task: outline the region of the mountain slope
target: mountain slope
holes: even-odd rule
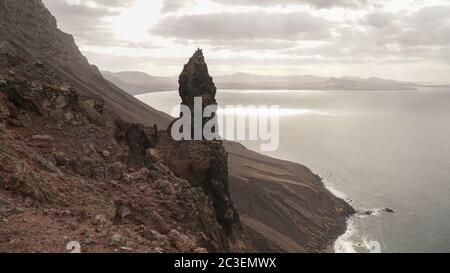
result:
[[[123,90],[127,90],[130,94],[134,95],[146,93],[150,90],[153,92],[159,91],[163,91],[174,90],[178,88],[178,83],[176,77],[153,77],[145,73],[139,72],[123,72],[113,73],[105,71],[102,71],[102,73],[106,79],[114,84]]]
[[[226,146],[229,153],[230,181],[230,190],[232,198],[241,213],[241,219],[245,226],[249,228],[253,242],[258,249],[268,252],[314,252],[333,251],[333,243],[346,229],[346,219],[355,211],[345,202],[335,197],[326,189],[320,178],[305,167],[298,164],[268,157],[248,150],[236,143],[228,142]]]
[[[166,142],[165,148],[175,145],[156,125],[167,126],[167,116],[152,109],[103,79],[96,68],[91,66],[79,52],[71,37],[57,30],[55,21],[39,0],[1,0],[0,5],[0,126],[0,252],[67,252],[66,245],[73,240],[85,252],[242,252],[255,251],[246,237],[238,217],[228,218],[229,212],[235,210],[229,196],[227,158],[223,145],[208,143],[188,143],[190,150],[199,154],[197,163],[207,168],[197,170],[197,177],[212,178],[189,181],[178,176],[160,159],[160,144]],[[146,123],[150,127],[128,121]],[[205,189],[215,188],[214,193]],[[213,167],[209,162],[217,162]]]
[[[58,30],[54,19],[39,0],[1,0],[0,5],[0,124],[0,219],[0,251],[65,251],[65,244],[70,240],[81,241],[83,249],[90,251],[135,251],[139,252],[178,251],[247,251],[254,249],[261,251],[299,251],[316,252],[327,251],[332,243],[345,229],[345,219],[354,211],[345,202],[331,195],[316,176],[303,166],[269,158],[252,152],[235,143],[225,143],[229,156],[229,178],[231,195],[242,215],[254,247],[249,246],[236,222],[234,235],[227,235],[218,221],[220,212],[211,205],[212,195],[191,186],[195,182],[208,188],[204,181],[188,181],[176,175],[177,167],[170,168],[154,147],[170,150],[179,145],[184,149],[198,151],[202,166],[211,161],[226,162],[226,154],[220,150],[213,152],[210,146],[192,143],[188,146],[173,143],[160,129],[166,129],[172,118],[144,104],[104,79],[96,67],[90,65],[80,53],[71,36]],[[179,164],[190,166],[197,164],[189,158]],[[151,128],[131,123],[140,123]]]
[[[21,51],[37,64],[45,66],[62,79],[69,81],[84,95],[98,95],[103,97],[106,103],[106,108],[110,109],[121,116],[124,120],[138,122],[150,126],[156,123],[163,125],[160,121],[168,118],[163,114],[136,100],[131,96],[104,79],[96,67],[89,64],[87,60],[80,52],[71,35],[64,33],[58,29],[56,20],[40,1],[18,1],[2,0],[0,4],[2,9],[0,24],[0,37],[10,43],[15,50]]]

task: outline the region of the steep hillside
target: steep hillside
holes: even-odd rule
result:
[[[238,220],[223,225],[219,221],[227,211],[234,209],[231,203],[224,203],[202,189],[209,180],[195,185],[175,175],[170,168],[159,159],[157,146],[161,139],[158,131],[135,124],[128,123],[103,108],[103,101],[98,97],[83,96],[74,89],[51,85],[35,87],[32,82],[18,78],[7,78],[0,90],[0,252],[63,252],[70,241],[79,241],[83,252],[206,252],[253,251],[244,237]],[[193,143],[191,149],[195,151],[206,151],[201,156],[206,163],[210,160],[227,163],[224,153],[207,150],[208,144]],[[228,181],[222,170],[206,169],[204,174],[213,175],[217,172],[215,183],[219,185]],[[220,211],[215,208],[217,204],[226,209]]]
[[[56,20],[40,1],[33,0],[29,1],[23,0],[1,0],[0,5],[0,36],[2,40],[1,49],[10,48],[26,57],[28,61],[32,61],[38,66],[43,66],[61,80],[68,81],[83,95],[99,95],[104,99],[106,108],[111,109],[125,120],[141,123],[150,127],[155,123],[162,125],[166,119],[165,115],[138,101],[128,94],[104,79],[97,67],[90,65],[87,60],[80,52],[71,35],[64,33],[58,29]],[[28,71],[28,77],[34,77],[33,71]]]
[[[345,229],[345,219],[354,211],[344,202],[331,195],[316,176],[303,166],[273,159],[254,153],[235,143],[224,143],[229,157],[221,145],[208,143],[174,143],[164,131],[173,119],[144,104],[104,79],[96,67],[90,65],[80,53],[71,36],[58,30],[55,20],[39,0],[0,0],[0,7],[0,182],[0,252],[45,252],[64,251],[67,243],[74,240],[80,242],[84,251],[168,252],[177,251],[300,251],[319,252],[329,250],[332,243]],[[231,199],[238,207],[253,245],[249,245],[238,219],[228,216],[234,209],[228,193],[228,182],[230,186]],[[178,164],[170,165],[171,155],[177,155]]]
[[[266,252],[333,252],[333,242],[346,230],[346,219],[355,212],[348,204],[332,195],[325,187],[320,178],[305,167],[301,165],[268,157],[248,150],[236,143],[226,142],[226,148],[229,154],[229,179],[231,196],[241,215],[241,220],[248,229],[256,249]]]
[[[139,72],[123,72],[113,73],[105,71],[102,71],[102,73],[106,79],[122,89],[127,90],[130,94],[135,95],[151,92],[164,91],[170,91],[178,89],[178,80],[174,77],[153,77],[145,73]]]
[[[189,181],[177,175],[160,157],[159,142],[174,145],[156,124],[166,124],[165,117],[104,80],[95,67],[90,66],[78,51],[71,37],[58,31],[54,20],[39,0],[1,0],[0,10],[0,109],[0,252],[65,252],[67,243],[74,241],[80,244],[83,252],[234,252],[255,251],[245,236],[238,215],[226,221],[230,211],[235,211],[228,192],[228,173],[226,151],[221,143],[186,143],[191,151],[199,154],[198,160],[207,168],[197,170],[197,176],[211,178]],[[130,120],[155,125],[151,127],[129,122]],[[214,185],[216,191],[208,191]]]

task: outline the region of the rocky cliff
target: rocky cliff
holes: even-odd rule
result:
[[[69,241],[79,242],[83,252],[231,252],[254,251],[240,229],[239,221],[231,204],[227,185],[228,173],[226,157],[223,146],[205,143],[175,144],[170,141],[164,131],[158,131],[158,124],[168,124],[155,118],[163,115],[141,104],[132,97],[105,81],[98,72],[79,52],[71,36],[57,30],[55,21],[39,0],[1,0],[0,6],[0,137],[0,252],[64,252]],[[189,180],[180,175],[178,166],[166,164],[162,155],[168,150],[186,150],[185,158],[190,161],[197,160],[196,180]],[[156,126],[146,127],[135,122],[143,120]],[[123,111],[128,103],[132,110]]]
[[[233,238],[241,236],[243,232],[238,213],[231,200],[229,190],[229,179],[228,156],[222,141],[217,140],[213,141],[194,141],[188,140],[174,141],[169,129],[167,133],[161,136],[157,146],[165,163],[174,171],[176,175],[188,180],[193,187],[201,187],[208,194],[212,196],[213,204],[219,224],[224,228],[226,235]],[[188,107],[191,113],[191,120],[195,119],[194,115],[195,107],[194,98],[201,100],[200,110],[203,111],[207,107],[213,105],[218,106],[215,97],[216,93],[216,89],[207,67],[202,51],[199,48],[184,67],[179,80],[179,92],[181,100],[181,104]],[[198,125],[203,133],[203,127],[210,118],[202,118]],[[192,131],[195,126],[193,121]]]
[[[204,128],[207,123],[215,118],[216,112],[211,113],[209,117],[203,117],[205,110],[208,106],[213,106],[217,110],[217,103],[215,98],[217,90],[212,78],[209,74],[207,65],[204,58],[202,50],[198,49],[185,66],[179,78],[179,93],[181,100],[181,106],[184,106],[188,108],[190,112],[191,138],[196,140],[217,139],[215,136],[218,131],[218,128],[211,128],[211,134],[205,135],[204,132]],[[196,116],[196,110],[203,116],[200,118]],[[172,131],[172,126],[176,120],[169,126],[169,132]],[[183,118],[183,113],[181,113],[179,118]],[[197,104],[199,104],[196,109],[196,99],[198,100]]]
[[[193,112],[194,108],[194,98],[201,98],[203,107],[211,105],[218,105],[215,98],[217,90],[212,78],[209,74],[208,69],[202,50],[198,49],[190,59],[188,63],[185,66],[179,78],[179,94],[181,98],[182,104],[188,106]]]

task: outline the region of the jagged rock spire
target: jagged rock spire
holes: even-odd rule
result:
[[[203,113],[206,107],[211,105],[218,106],[215,98],[217,90],[212,78],[209,74],[207,65],[202,50],[198,49],[189,60],[189,61],[185,66],[179,78],[179,94],[182,100],[182,104],[188,107],[191,111],[192,129],[192,136],[200,125],[202,130],[206,123],[214,118],[216,114],[215,112],[210,118],[204,118],[200,121],[195,119],[194,114],[196,109],[194,109],[196,98],[201,98],[202,105],[201,112]],[[213,134],[217,133],[219,128],[213,128]]]
[[[198,49],[190,59],[188,63],[184,67],[179,79],[179,93],[183,104],[186,105],[193,110],[194,100],[195,97],[202,97],[203,99],[204,106],[215,104],[217,104],[215,97],[217,90],[212,78],[209,74],[207,65],[205,61],[203,53],[201,49]]]

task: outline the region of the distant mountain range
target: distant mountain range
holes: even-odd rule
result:
[[[322,77],[311,75],[274,76],[264,75],[258,75],[240,72],[231,75],[219,76],[214,77],[214,81],[219,89],[257,90],[298,90],[302,89],[315,90],[416,90],[417,85],[413,83],[382,79],[373,77],[367,79],[347,76],[338,78],[332,77]],[[178,77],[157,77],[149,75],[143,72],[130,71],[113,73],[106,71],[102,71],[105,78],[122,89],[127,91],[133,95],[136,95],[151,92],[178,90]]]

